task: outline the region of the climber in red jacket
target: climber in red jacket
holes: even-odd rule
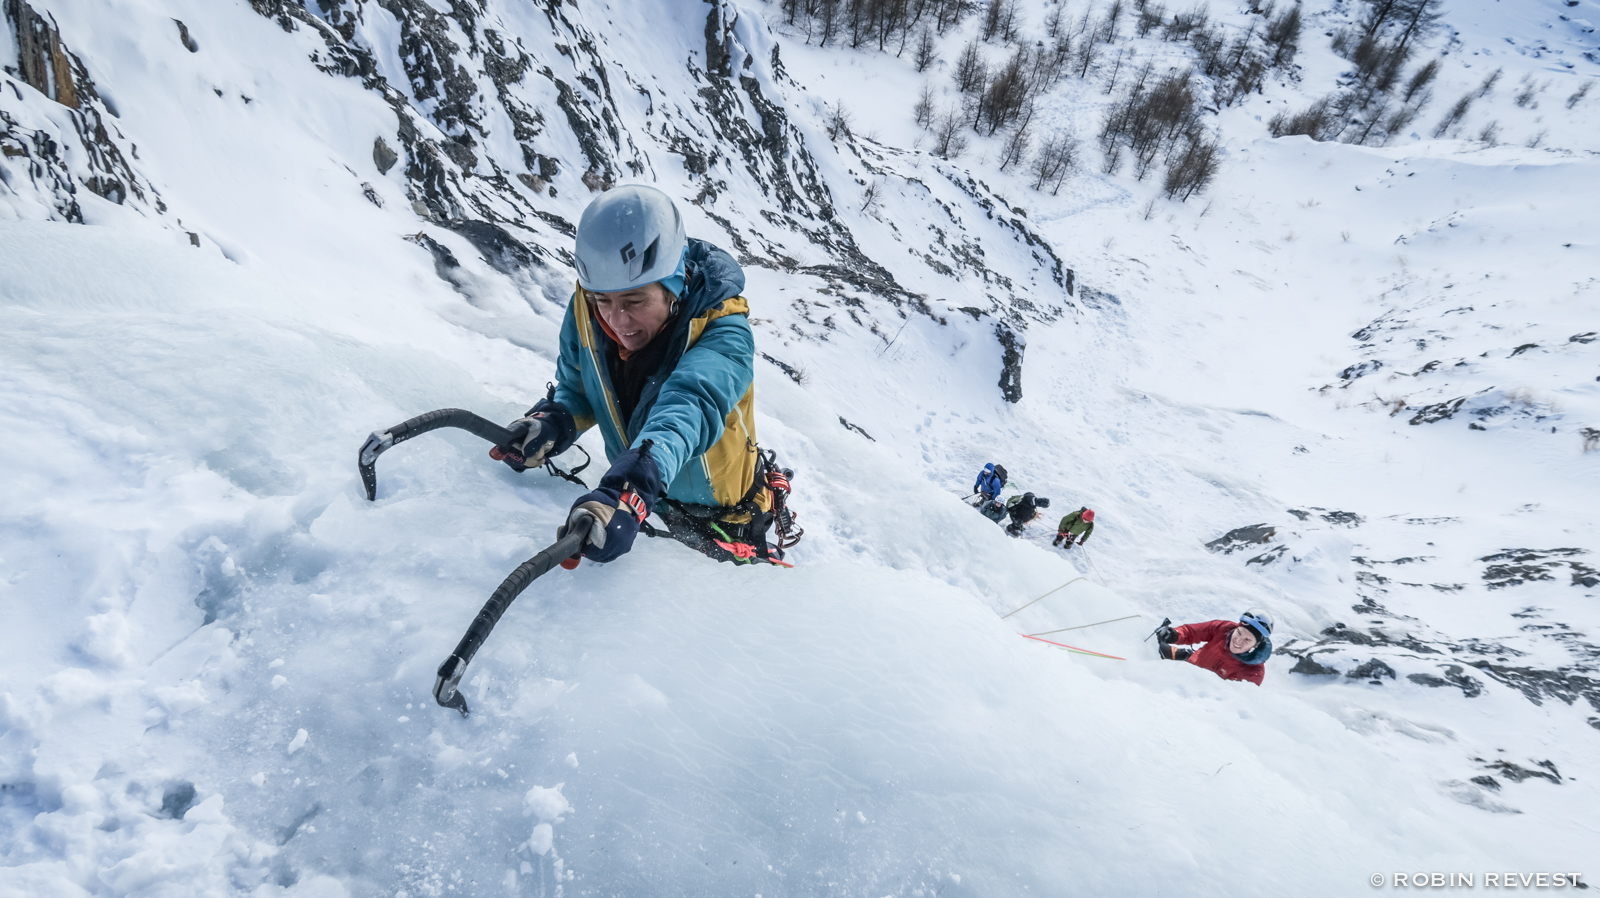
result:
[[[1238,622],[1221,620],[1172,627],[1169,620],[1156,631],[1159,657],[1166,660],[1185,661],[1212,671],[1224,679],[1247,681],[1261,686],[1264,675],[1264,664],[1271,652],[1272,617],[1264,611],[1252,609],[1243,614]],[[1180,648],[1180,646],[1204,643],[1199,649]]]

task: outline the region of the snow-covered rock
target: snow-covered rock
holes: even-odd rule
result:
[[[456,0],[6,0],[0,51],[0,626],[0,895],[727,894],[1345,894],[1393,871],[1581,871],[1600,755],[1594,498],[1600,429],[1592,231],[1599,73],[1589,7],[1458,2],[1407,67],[1442,60],[1417,123],[1381,146],[1268,136],[1271,119],[1356,84],[1328,36],[1355,23],[1361,3],[1306,3],[1298,57],[1236,92],[1194,45],[1122,22],[1089,60],[1036,95],[1035,136],[1075,131],[1083,163],[1053,194],[1023,162],[1001,168],[1009,135],[967,132],[967,154],[939,157],[913,112],[925,84],[940,107],[960,108],[952,73],[969,42],[996,65],[1030,41],[1049,49],[1054,2],[1021,2],[1017,41],[981,40],[982,14],[936,31],[926,72],[893,44],[825,45],[780,3]],[[378,501],[367,503],[352,462],[364,434],[438,406],[512,420],[544,390],[570,285],[572,224],[598,189],[633,180],[676,196],[693,233],[726,247],[746,265],[759,363],[757,433],[792,468],[804,538],[792,572],[721,567],[660,539],[615,564],[550,573],[512,607],[462,683],[475,712],[466,720],[433,704],[433,671],[502,576],[547,543],[579,487],[490,463],[466,436],[430,434],[385,455]],[[1144,65],[1195,69],[1198,122],[1221,156],[1213,182],[1186,202],[1166,198],[1161,177],[1102,166],[1100,124]],[[1275,614],[1277,651],[1260,690],[1158,660],[1146,635],[1159,622],[1231,618],[1250,606]],[[1020,490],[1099,512],[1094,538],[1068,555],[1049,547],[1050,518],[1013,541],[958,500],[984,461],[1003,461]],[[1215,8],[1208,28],[1248,54],[1274,12]],[[1064,29],[1104,20],[1104,3],[1068,9]],[[1438,118],[1471,93],[1466,112],[1434,139]]]

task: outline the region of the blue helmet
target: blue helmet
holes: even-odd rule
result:
[[[1243,664],[1263,664],[1270,656],[1273,648],[1270,636],[1273,624],[1270,614],[1260,609],[1250,609],[1241,616],[1240,624],[1249,628],[1257,637],[1257,644],[1246,654],[1233,654]]]
[[[1259,641],[1264,642],[1270,641],[1270,637],[1273,627],[1273,620],[1270,614],[1260,609],[1249,609],[1241,616],[1240,623],[1250,627],[1255,633]]]

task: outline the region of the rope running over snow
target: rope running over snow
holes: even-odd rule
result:
[[[1093,627],[1108,623],[1140,617],[1139,613],[1114,619],[1088,624],[1031,634],[1023,634],[1033,637],[1043,636],[1078,629]]]
[[[1087,650],[1072,646],[1055,642],[1026,634],[1018,633],[1026,638],[1067,649],[1079,653],[1116,660],[1127,660],[1126,658]]]
[[[1006,619],[1015,614],[1040,601],[1044,598],[1077,581],[1085,579],[1085,576],[1079,576],[1053,589],[1024,605],[1002,616],[1001,620]]]
[[[1101,587],[1109,588],[1106,583],[1103,575],[1099,572],[1097,567],[1094,563],[1091,556],[1088,555],[1086,548],[1080,544],[1079,546],[1083,551],[1085,559],[1089,562],[1090,567],[1094,571],[1096,578],[1100,580]]]

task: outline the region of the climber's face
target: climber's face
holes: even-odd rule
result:
[[[596,312],[615,336],[623,348],[631,352],[643,349],[658,335],[671,315],[672,295],[658,281],[628,290],[606,293],[590,293],[589,298]]]

